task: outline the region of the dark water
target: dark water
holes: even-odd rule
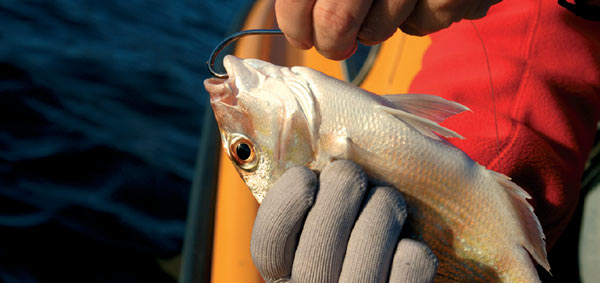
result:
[[[0,1],[0,282],[47,282],[51,281],[108,282],[173,282],[157,265],[155,258],[169,258],[181,253],[191,180],[194,172],[196,153],[208,100],[201,83],[208,75],[205,63],[211,50],[239,21],[250,0],[220,1],[114,1],[33,1]]]

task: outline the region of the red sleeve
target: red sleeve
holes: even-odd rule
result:
[[[493,170],[506,174],[533,196],[532,203],[545,231],[549,248],[553,245],[568,222],[577,204],[581,177],[588,154],[591,149],[600,111],[600,23],[581,19],[565,10],[553,0],[526,1],[518,0],[506,0],[490,8],[488,16],[474,22],[487,50],[494,91],[498,133],[497,139],[488,67],[480,39],[471,22],[464,21],[454,24],[448,29],[431,35],[432,43],[424,57],[422,69],[411,85],[411,93],[435,94],[462,103],[473,110],[448,119],[443,125],[463,135],[467,139],[450,141],[470,155],[475,160]]]

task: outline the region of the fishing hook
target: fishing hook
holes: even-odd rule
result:
[[[211,53],[209,59],[207,63],[209,72],[214,76],[218,78],[225,79],[229,78],[227,73],[220,74],[216,72],[214,68],[214,63],[219,53],[232,42],[242,37],[249,35],[283,35],[282,31],[278,29],[254,29],[250,30],[246,30],[235,33],[231,35],[226,38],[220,43],[216,47]]]

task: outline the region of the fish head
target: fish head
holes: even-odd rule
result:
[[[210,96],[210,100],[220,132],[223,149],[257,200],[261,202],[268,190],[285,171],[293,166],[302,165],[308,166],[314,159],[315,145],[315,128],[318,123],[315,118],[316,114],[314,100],[307,83],[298,75],[293,73],[289,68],[278,66],[256,59],[242,59],[229,55],[224,58],[224,66],[229,77],[227,79],[209,78],[203,82]]]

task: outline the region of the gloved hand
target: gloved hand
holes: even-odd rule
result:
[[[403,224],[406,218],[405,202],[400,192],[390,187],[368,187],[368,178],[359,166],[349,161],[337,161],[324,168],[318,180],[313,172],[304,167],[296,167],[288,170],[272,188],[263,201],[255,221],[251,244],[251,250],[254,263],[263,277],[268,282],[429,282],[433,280],[438,261],[425,244],[409,239],[399,239]]]

